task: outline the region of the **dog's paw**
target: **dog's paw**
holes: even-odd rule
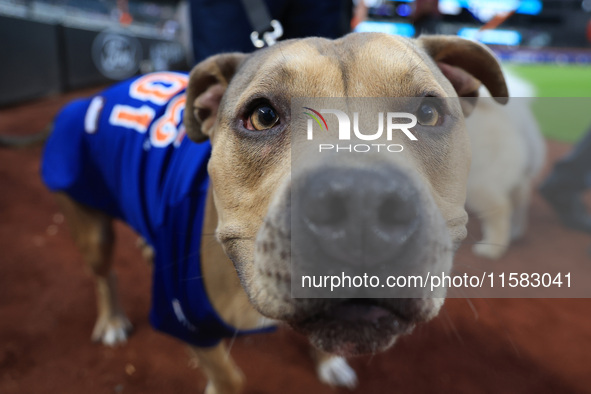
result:
[[[128,334],[132,331],[132,326],[126,316],[122,315],[117,315],[115,316],[111,316],[107,318],[99,318],[95,325],[91,338],[95,342],[100,342],[108,346],[114,346],[125,343],[127,340]]]
[[[233,376],[224,376],[223,379],[215,383],[211,381],[209,381],[206,387],[204,394],[238,394],[242,392],[243,387],[245,383],[245,378],[241,371],[236,370],[229,374]]]
[[[474,254],[489,259],[495,260],[500,258],[506,251],[506,247],[498,245],[480,243],[473,246],[472,250]]]
[[[328,385],[333,386],[345,387],[352,389],[356,387],[357,383],[357,377],[355,371],[350,367],[345,359],[341,357],[335,356],[321,362],[318,366],[317,369],[318,376],[320,381]]]
[[[151,266],[155,265],[154,264],[154,260],[155,252],[153,247],[142,237],[138,237],[136,241],[136,246],[141,252],[142,256],[147,263]]]

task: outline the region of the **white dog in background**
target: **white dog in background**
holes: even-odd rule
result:
[[[544,163],[546,151],[545,143],[531,108],[535,95],[535,89],[527,82],[505,70],[505,77],[508,83],[510,98],[508,105],[502,106],[496,103],[485,88],[480,88],[480,97],[472,115],[465,119],[472,146],[472,163],[468,183],[467,208],[479,217],[484,238],[473,246],[473,252],[477,255],[492,259],[500,258],[506,251],[511,241],[523,236],[526,228],[530,196],[532,192],[534,178],[540,173]]]

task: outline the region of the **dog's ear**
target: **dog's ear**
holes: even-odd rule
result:
[[[227,87],[239,66],[247,55],[242,53],[229,53],[212,56],[206,59],[201,62],[194,67],[190,74],[186,97],[186,105],[184,113],[184,124],[187,135],[195,142],[201,142],[209,138],[212,128],[215,123],[219,106],[224,93]]]
[[[495,56],[487,47],[476,42],[454,36],[447,36],[435,35],[433,36],[422,36],[418,38],[418,43],[435,62],[443,74],[451,83],[459,97],[477,97],[480,84],[484,84],[496,101],[502,104],[508,103],[508,89],[500,65]]]

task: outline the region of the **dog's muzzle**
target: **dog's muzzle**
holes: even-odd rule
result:
[[[451,240],[444,221],[427,188],[416,173],[389,163],[367,166],[341,163],[333,166],[326,165],[310,167],[296,174],[283,186],[271,205],[264,223],[257,236],[254,262],[256,275],[252,277],[253,304],[266,316],[283,320],[305,335],[318,347],[327,351],[347,355],[370,353],[385,349],[400,335],[410,332],[416,324],[431,319],[440,309],[444,295],[434,295],[424,287],[403,288],[383,286],[371,287],[342,287],[332,290],[325,281],[323,286],[304,286],[304,276],[315,277],[315,284],[330,276],[378,276],[383,284],[388,276],[421,276],[450,269],[452,259]]]

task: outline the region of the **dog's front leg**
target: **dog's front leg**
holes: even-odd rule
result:
[[[221,342],[214,347],[206,348],[190,347],[198,361],[200,367],[208,379],[208,383],[204,394],[233,394],[241,392],[245,379],[242,373],[233,361],[224,343],[225,342]]]
[[[320,381],[330,386],[345,387],[352,389],[356,387],[357,383],[357,377],[355,371],[350,367],[345,358],[327,353],[316,348],[312,348],[313,357],[316,364],[316,369],[317,375]]]
[[[472,194],[470,209],[474,211],[480,218],[483,236],[483,240],[473,245],[473,252],[477,255],[491,259],[499,259],[506,251],[510,242],[512,207],[508,194],[490,190]]]

